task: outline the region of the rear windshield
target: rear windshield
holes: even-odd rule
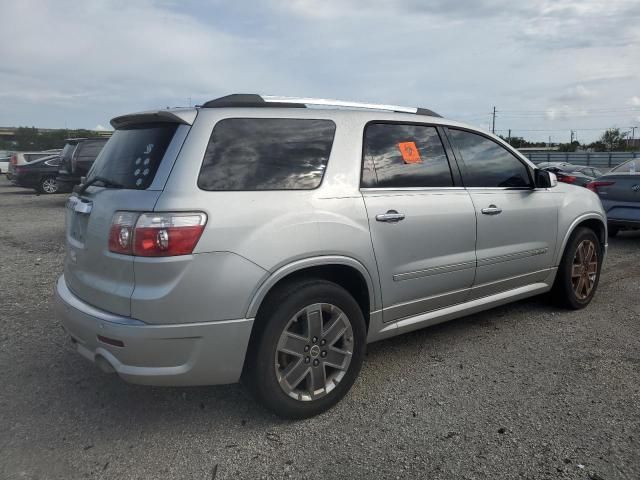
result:
[[[116,130],[104,147],[87,175],[87,181],[96,176],[103,177],[128,189],[146,189],[151,184],[162,159],[178,125],[170,123],[148,124],[132,126]]]
[[[618,166],[611,170],[611,172],[620,173],[628,173],[633,174],[640,173],[640,159],[634,159],[629,161]]]
[[[251,190],[307,190],[317,188],[321,183],[331,150],[335,131],[335,124],[329,120],[301,119],[278,119],[234,118],[219,121],[214,128],[208,144],[198,180],[198,185],[201,189],[213,191],[226,190],[246,191]]]
[[[90,161],[95,160],[108,140],[106,139],[102,140],[88,140],[80,143],[76,150],[74,154],[76,155],[78,161]]]
[[[77,143],[67,143],[63,148],[61,154],[60,153],[61,158],[63,161],[71,158],[72,155],[77,145]]]

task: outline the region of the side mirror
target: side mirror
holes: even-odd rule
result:
[[[536,169],[534,172],[535,184],[536,188],[554,188],[557,184],[557,176],[552,172],[540,169]]]

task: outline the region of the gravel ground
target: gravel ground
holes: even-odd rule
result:
[[[640,479],[640,233],[625,233],[610,241],[609,255],[595,300],[582,312],[559,311],[539,297],[371,345],[362,372],[351,393],[332,411],[308,421],[281,421],[256,404],[239,385],[199,388],[154,388],[130,385],[103,373],[75,353],[52,312],[52,289],[63,262],[63,206],[67,196],[37,196],[32,191],[13,188],[2,178],[0,192],[0,478],[48,479],[275,478],[584,479]]]

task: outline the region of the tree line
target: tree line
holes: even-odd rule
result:
[[[553,144],[562,152],[573,152],[579,150],[588,150],[597,152],[616,151],[635,151],[640,149],[633,146],[629,140],[629,132],[621,132],[619,128],[614,128],[606,130],[597,141],[586,144],[582,144],[576,140],[569,143],[565,143]],[[513,137],[507,138],[501,135],[500,137],[516,148],[537,147],[546,147],[549,145],[544,142],[530,142],[521,137]]]
[[[37,151],[61,148],[65,145],[67,138],[75,138],[94,137],[103,133],[84,129],[65,129],[41,131],[37,128],[33,127],[18,127],[12,140],[4,139],[0,139],[0,150],[33,151]]]

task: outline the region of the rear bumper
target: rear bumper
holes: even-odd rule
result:
[[[80,354],[106,371],[114,371],[127,382],[140,384],[166,386],[211,385],[237,382],[240,377],[254,319],[244,319],[186,324],[152,325],[99,310],[83,302],[68,289],[65,280],[61,275],[55,289],[56,309],[63,326]],[[99,340],[98,336],[121,342],[125,346],[114,346]]]

